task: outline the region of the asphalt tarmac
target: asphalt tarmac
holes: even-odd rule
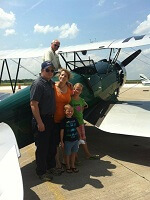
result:
[[[24,188],[24,200],[78,200],[76,199],[85,200],[89,199],[94,200],[150,200],[150,138],[120,135],[103,132],[90,124],[86,123],[86,131],[88,146],[91,153],[100,155],[100,159],[96,160],[87,160],[84,155],[81,147],[79,150],[79,157],[82,163],[78,166],[79,173],[68,174],[65,172],[60,176],[55,176],[52,182],[43,182],[36,177],[35,168],[35,146],[33,144],[21,149],[21,158],[19,158],[23,178]],[[120,91],[119,100],[123,101],[128,100],[135,100],[150,101],[150,87],[133,87],[125,87]]]

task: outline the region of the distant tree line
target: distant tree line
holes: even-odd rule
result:
[[[35,80],[33,79],[19,79],[18,78],[17,83],[20,83],[24,85],[29,85]],[[138,80],[126,80],[126,83],[139,83],[142,81]],[[10,80],[1,80],[1,84],[9,84],[10,82]],[[15,79],[12,79],[12,82],[15,83]]]
[[[17,83],[19,83],[23,85],[29,85],[35,80],[31,79],[19,79],[18,78]],[[9,85],[10,84],[10,80],[1,80],[1,84],[4,85]],[[12,79],[12,83],[15,83],[15,79]]]
[[[141,83],[141,80],[126,80],[126,83],[134,83],[132,84],[137,83]]]
[[[18,79],[17,82],[20,83],[33,82],[33,79]],[[9,80],[1,80],[1,82],[5,83],[9,83],[11,81]],[[13,84],[15,81],[15,79],[12,79]]]

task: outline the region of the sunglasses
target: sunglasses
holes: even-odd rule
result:
[[[56,44],[53,45],[58,48],[60,47],[60,46]]]
[[[50,72],[54,73],[54,69],[49,70],[51,69],[45,69],[46,72]]]

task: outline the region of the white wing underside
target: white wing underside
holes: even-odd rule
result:
[[[18,158],[20,155],[20,154],[16,140],[15,136],[12,130],[8,125],[4,123],[0,123],[0,199],[3,200],[23,200],[23,184],[21,172],[19,164]]]
[[[100,125],[96,124],[96,126],[100,129],[107,132],[120,134],[129,135],[146,137],[150,137],[150,102],[148,101],[144,101],[140,102],[136,101],[132,101],[121,104],[115,104],[107,114],[106,116]]]
[[[73,46],[63,47],[60,48],[58,53],[67,53],[78,52],[88,50],[86,51],[102,49],[119,48],[126,48],[130,47],[141,46],[150,44],[150,34],[148,35],[142,36],[141,38],[133,37],[125,39],[118,40],[114,40],[102,42],[98,42],[86,44],[77,45]],[[40,57],[43,56],[44,52],[47,51],[48,48],[37,48],[33,49],[24,49],[10,50],[0,51],[0,59],[4,59],[26,58]]]

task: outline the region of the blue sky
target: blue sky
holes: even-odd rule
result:
[[[61,42],[61,46],[73,45],[85,43],[89,43],[91,41],[103,41],[113,39],[119,39],[126,38],[133,35],[150,34],[150,0],[76,0],[57,0],[53,1],[49,0],[0,0],[0,43],[1,45],[0,50],[26,48],[48,47],[53,39],[58,38]]]

